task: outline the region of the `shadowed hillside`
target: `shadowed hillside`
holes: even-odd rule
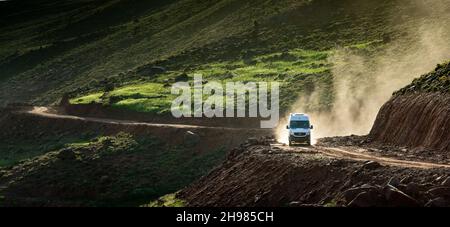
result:
[[[109,83],[119,86],[127,82],[148,78],[139,69],[156,65],[164,66],[175,74],[200,66],[208,68],[209,63],[226,60],[238,61],[260,55],[283,52],[290,49],[329,50],[337,45],[344,46],[358,45],[361,49],[372,43],[379,45],[395,39],[408,37],[407,28],[414,27],[430,16],[430,12],[418,12],[416,4],[406,5],[396,1],[353,0],[335,1],[328,0],[298,1],[287,0],[279,1],[262,0],[247,2],[232,0],[210,1],[188,0],[156,1],[114,0],[94,1],[14,1],[2,3],[2,32],[0,36],[0,90],[1,103],[24,101],[45,104],[56,102],[65,92],[77,96],[101,89]],[[326,79],[320,81],[310,79],[305,74],[297,81],[312,84],[327,84]],[[286,107],[294,102],[296,98],[286,98]],[[289,91],[298,93],[309,88],[302,87],[298,90]],[[264,73],[263,77],[280,80]],[[309,64],[309,68],[318,67]]]

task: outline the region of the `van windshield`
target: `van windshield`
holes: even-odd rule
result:
[[[309,129],[310,127],[310,122],[308,121],[291,121],[290,124],[290,128],[293,129]]]

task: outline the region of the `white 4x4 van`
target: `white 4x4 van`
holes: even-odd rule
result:
[[[289,130],[289,146],[291,146],[295,143],[306,143],[307,145],[311,145],[311,131],[313,127],[310,122],[310,119],[308,115],[299,113],[294,113],[290,115],[288,123],[289,124],[285,127]]]

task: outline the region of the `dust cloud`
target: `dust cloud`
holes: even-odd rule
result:
[[[450,59],[450,45],[448,20],[440,18],[432,18],[408,29],[408,38],[400,38],[385,45],[374,57],[346,48],[337,48],[328,59],[332,65],[333,85],[333,91],[318,87],[311,95],[301,95],[291,109],[290,113],[306,113],[310,115],[312,123],[315,127],[312,135],[314,144],[317,138],[348,135],[352,134],[361,135],[367,134],[370,130],[381,106],[391,97],[393,92],[412,82],[413,79],[434,69],[436,65]],[[318,106],[322,92],[333,92],[334,96],[334,102],[330,111],[324,112],[311,111],[311,106]],[[287,143],[288,132],[285,128],[287,121],[286,117],[275,130],[278,141]],[[434,9],[426,8],[419,8],[431,15],[436,15],[435,10],[444,9],[433,5]],[[449,1],[436,1],[440,3]]]

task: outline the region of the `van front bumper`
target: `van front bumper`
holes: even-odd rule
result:
[[[293,136],[291,135],[289,138],[290,141],[293,142],[302,143],[306,143],[310,141],[310,136],[299,137]]]

